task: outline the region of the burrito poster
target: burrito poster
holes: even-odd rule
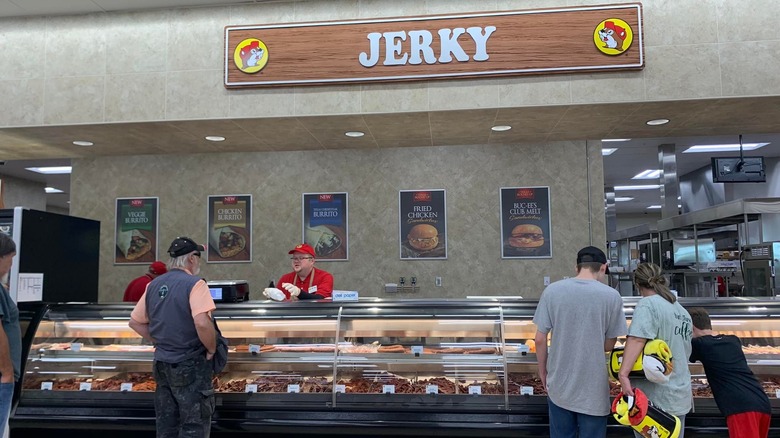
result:
[[[500,205],[502,248],[501,256],[508,259],[515,258],[552,258],[552,252],[550,202],[549,187],[524,187],[520,188],[500,188]]]
[[[208,220],[206,262],[214,263],[252,262],[251,246],[251,210],[252,200],[251,195],[213,195],[208,197]]]
[[[304,193],[302,197],[303,225],[303,241],[314,248],[317,259],[333,261],[348,261],[348,210],[347,193]]]
[[[158,237],[158,198],[116,198],[115,264],[149,264],[157,259]]]
[[[399,226],[400,259],[447,259],[446,209],[445,190],[412,190],[399,192]]]

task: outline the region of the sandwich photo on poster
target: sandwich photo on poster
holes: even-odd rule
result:
[[[399,192],[399,228],[400,256],[401,260],[410,259],[447,259],[446,218],[446,206],[445,191],[441,189],[433,190],[412,190]]]
[[[304,193],[302,197],[303,227],[302,233],[303,241],[311,246],[315,251],[317,259],[332,261],[348,261],[348,198],[347,193]]]
[[[549,187],[523,187],[521,188],[500,188],[500,195],[502,251],[502,258],[552,258]]]
[[[206,261],[210,263],[224,263],[247,262],[252,262],[251,243],[251,211],[252,199],[251,195],[210,195],[208,199],[207,242]]]
[[[116,198],[115,258],[114,264],[149,264],[157,259],[158,223],[158,198]]]

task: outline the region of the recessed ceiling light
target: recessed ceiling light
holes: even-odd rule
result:
[[[655,119],[647,121],[646,124],[650,126],[657,126],[666,124],[670,122],[670,120],[665,118],[661,118],[659,119]]]
[[[358,138],[364,136],[365,134],[364,132],[358,131],[349,131],[345,133],[346,136],[354,138]]]
[[[695,153],[718,152],[740,151],[740,144],[717,144],[715,145],[698,145],[692,146],[682,152],[685,153]],[[742,143],[742,149],[748,151],[760,148],[769,144],[770,143]]]
[[[646,208],[648,209],[661,209],[662,207],[662,205],[651,205]]]
[[[625,202],[630,201],[634,199],[634,197],[616,197],[614,198],[615,202]]]
[[[498,132],[500,132],[507,131],[512,129],[512,127],[508,125],[496,125],[491,128],[491,130]]]
[[[50,194],[57,193],[64,193],[63,191],[52,187],[45,187],[45,192]]]
[[[25,169],[37,173],[46,174],[70,174],[72,170],[72,166],[50,166],[48,167],[29,167]]]
[[[74,145],[87,147],[88,146],[93,146],[94,144],[95,143],[88,141],[84,141],[78,140],[72,142]]]
[[[618,148],[602,148],[602,156],[606,156],[610,155],[615,152]]]
[[[650,185],[636,185],[616,186],[615,185],[614,190],[619,190],[623,191],[630,190],[644,190],[659,189],[661,186],[657,184],[654,184]]]
[[[657,169],[648,169],[643,171],[631,178],[632,179],[656,179],[660,177],[661,171]]]
[[[225,137],[221,136],[206,136],[205,139],[209,141],[216,142],[218,142],[225,141]]]
[[[626,138],[617,138],[615,139],[602,139],[602,142],[624,142],[629,141],[632,139]]]

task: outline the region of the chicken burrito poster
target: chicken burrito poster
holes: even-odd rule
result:
[[[444,190],[437,189],[435,190],[412,190],[399,192],[400,232],[399,230],[400,259],[447,259],[446,230],[446,199]]]
[[[227,263],[252,262],[251,241],[251,211],[252,199],[251,195],[209,195],[208,200],[207,241],[206,262],[211,263]]]
[[[333,261],[348,261],[348,198],[347,193],[304,193],[302,197],[303,225],[303,241],[314,248],[317,259]]]
[[[114,264],[149,264],[157,259],[158,237],[158,198],[116,198],[115,258]]]
[[[523,187],[519,188],[500,188],[500,195],[502,251],[502,258],[552,258],[552,249],[550,215],[550,200],[549,187]]]

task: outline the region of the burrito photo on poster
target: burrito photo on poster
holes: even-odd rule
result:
[[[240,253],[246,246],[246,241],[243,235],[239,233],[231,226],[213,228],[209,237],[210,245],[215,248],[219,256],[223,258],[228,258],[233,257]]]
[[[134,260],[138,259],[150,251],[152,246],[150,241],[137,229],[125,231],[119,231],[117,238],[117,246],[121,251],[127,260]]]
[[[321,226],[307,227],[305,231],[305,241],[313,247],[317,256],[320,257],[328,255],[332,253],[341,246],[341,240],[338,235],[325,225],[319,225]]]

